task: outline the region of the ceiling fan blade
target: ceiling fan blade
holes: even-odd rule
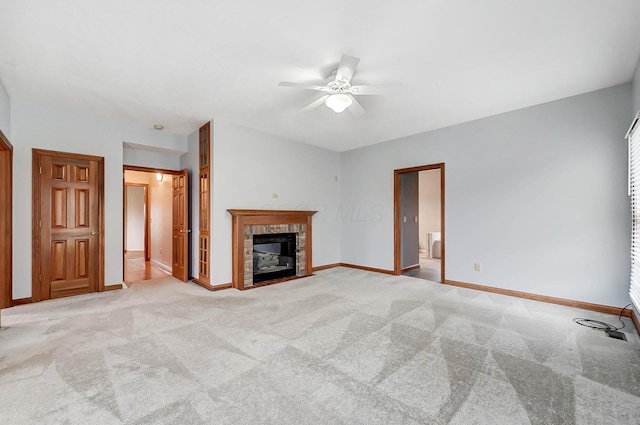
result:
[[[328,95],[324,95],[303,108],[302,107],[302,111],[308,111],[312,109],[316,108],[321,105],[324,104],[325,100],[330,96]]]
[[[319,91],[326,91],[327,87],[323,86],[307,84],[296,83],[292,82],[281,82],[278,84],[279,86],[305,89]]]
[[[352,103],[348,108],[351,113],[355,116],[361,116],[365,114],[366,112],[365,110],[359,102],[352,96],[350,96],[352,99]]]
[[[349,92],[354,95],[381,95],[390,93],[402,86],[399,84],[387,84],[385,85],[374,85],[376,86],[359,85],[351,86]]]
[[[336,74],[336,81],[340,81],[349,82],[352,78],[358,65],[360,60],[359,58],[343,54]]]

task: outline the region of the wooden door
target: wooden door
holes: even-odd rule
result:
[[[33,224],[39,231],[39,267],[37,279],[39,291],[34,290],[34,301],[94,292],[98,291],[102,276],[101,245],[102,240],[100,233],[102,227],[101,200],[103,164],[101,158],[70,154],[55,153],[54,155],[34,151],[34,161],[38,156],[39,197],[34,199],[34,203],[39,199],[38,205],[39,215],[33,216],[38,222]]]
[[[13,165],[12,146],[0,129],[0,309],[11,307],[12,303],[12,198],[12,169]]]
[[[188,282],[188,246],[189,240],[188,235],[190,231],[188,227],[189,208],[188,207],[188,172],[185,168],[181,173],[172,176],[172,272],[173,276],[185,282]]]

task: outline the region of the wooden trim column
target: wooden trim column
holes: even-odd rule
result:
[[[210,286],[211,255],[210,234],[210,221],[211,199],[210,195],[211,181],[211,169],[210,165],[211,157],[211,135],[210,122],[208,122],[199,129],[199,191],[198,248],[198,270],[193,272],[193,281],[207,288]]]

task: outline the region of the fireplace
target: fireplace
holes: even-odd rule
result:
[[[229,209],[232,219],[232,287],[242,290],[287,280],[312,275],[312,262],[311,258],[312,250],[312,217],[317,211],[287,210],[261,210]],[[260,265],[260,256],[262,260]]]
[[[287,277],[296,275],[296,261],[297,257],[296,246],[297,233],[279,233],[277,234],[269,234],[253,235],[253,284],[279,278]]]

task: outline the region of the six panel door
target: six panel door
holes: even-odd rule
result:
[[[41,251],[40,300],[94,292],[98,291],[99,263],[99,238],[98,161],[42,155],[40,162],[40,185],[41,217],[39,222]]]
[[[173,238],[172,243],[172,272],[173,276],[185,282],[188,282],[188,235],[189,231],[188,226],[188,170],[184,169],[180,174],[172,176],[172,234]]]

